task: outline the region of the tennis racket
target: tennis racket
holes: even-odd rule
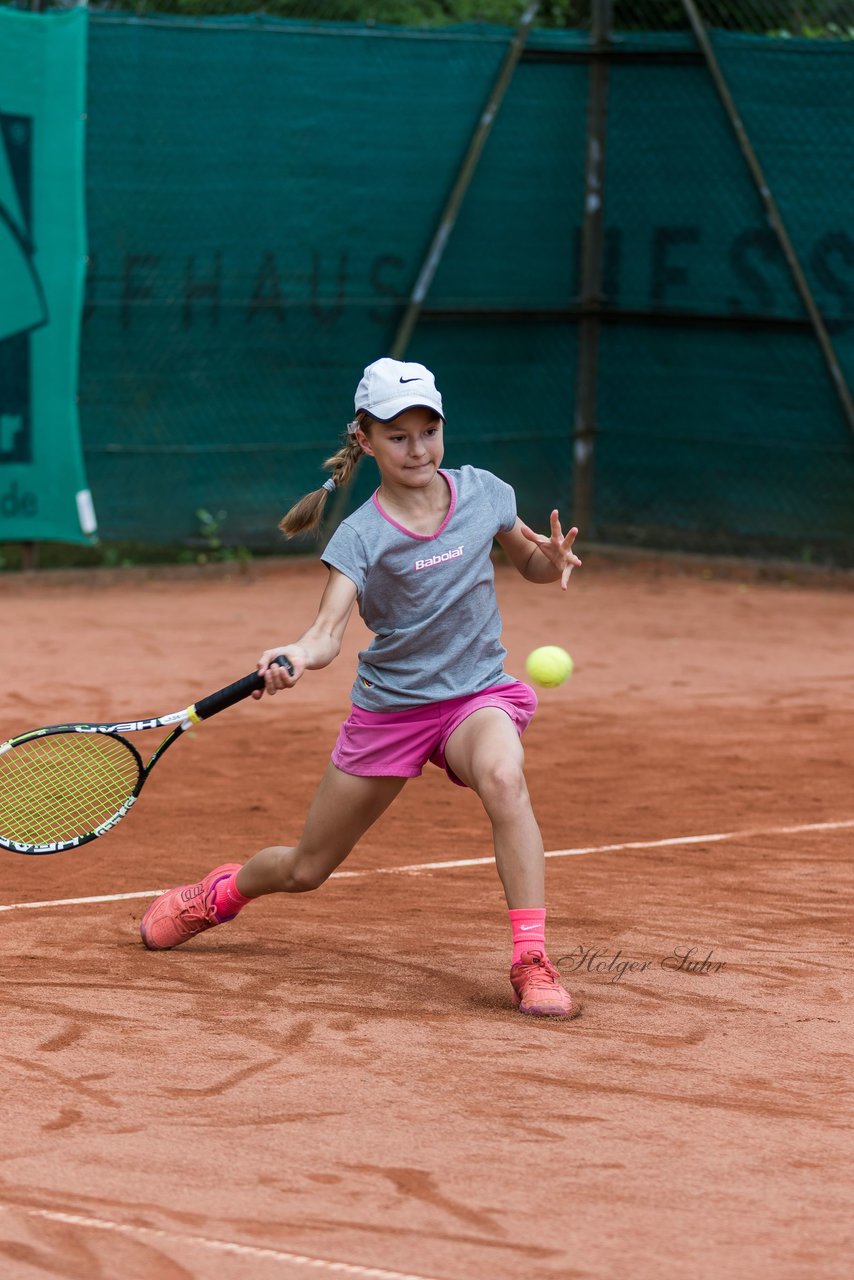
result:
[[[180,711],[153,718],[108,724],[61,724],[33,730],[0,743],[0,847],[25,855],[52,854],[81,846],[111,831],[136,803],[147,777],[168,748],[187,730],[264,688],[264,680],[256,671]],[[174,725],[146,764],[125,734]],[[293,676],[293,666],[283,654],[274,659]]]

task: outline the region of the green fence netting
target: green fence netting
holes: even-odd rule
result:
[[[257,547],[278,545],[278,515],[323,478],[320,466],[346,422],[362,366],[387,350],[476,122],[504,57],[513,29],[477,25],[428,29],[257,19],[191,21],[93,14],[90,25],[87,177],[90,260],[82,343],[81,406],[87,463],[104,536],[152,541],[193,540],[201,508],[214,514],[225,540]],[[609,68],[604,273],[593,532],[602,537],[843,547],[854,544],[854,443],[730,127],[689,34],[624,33]],[[552,505],[570,511],[578,333],[579,256],[589,64],[587,32],[552,30],[532,33],[462,208],[408,353],[434,368],[448,408],[448,464],[469,460],[498,471],[516,486],[524,518],[542,524]],[[836,40],[773,39],[715,32],[713,40],[850,379],[854,380],[854,246],[847,179],[854,150],[854,45]],[[372,478],[366,466],[351,500],[366,497]]]

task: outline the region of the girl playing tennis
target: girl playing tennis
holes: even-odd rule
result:
[[[351,708],[313,801],[297,847],[266,847],[243,864],[220,865],[196,885],[178,887],[158,897],[141,920],[142,939],[149,949],[167,949],[232,918],[254,898],[277,892],[302,892],[318,888],[343,861],[364,834],[428,761],[445,770],[451,782],[476,791],[493,828],[495,859],[508,906],[513,936],[511,982],[515,1004],[523,1014],[568,1017],[577,1012],[545,950],[544,847],[526,787],[520,738],[537,705],[531,688],[506,673],[490,552],[495,538],[527,581],[567,585],[573,568],[581,563],[572,550],[577,528],[563,535],[557,510],[551,513],[551,537],[536,534],[518,519],[513,489],[494,475],[471,466],[442,470],[444,407],[432,373],[420,364],[383,358],[368,366],[355,394],[356,414],[342,449],[325,463],[332,477],[288,511],[280,526],[288,537],[318,525],[329,492],[348,481],[362,453],[375,459],[381,479],[376,493],[337,528],[321,557],[330,572],[315,620],[299,640],[266,650],[257,663],[269,695],[293,686],[306,671],[327,667],[339,653],[345,629],[355,605],[375,638],[359,656]],[[288,656],[294,674],[273,662],[281,654]]]

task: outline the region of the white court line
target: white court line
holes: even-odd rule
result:
[[[426,1276],[346,1263],[260,1246],[244,1245],[220,1239],[116,1222],[111,1220],[58,1211],[5,1204],[0,1204],[0,1212],[4,1212],[38,1218],[67,1225],[87,1227],[91,1229],[111,1232],[136,1238],[154,1238],[181,1245],[191,1245],[209,1249],[215,1252],[300,1265],[319,1271],[357,1277],[361,1280],[432,1280]]]
[[[854,819],[841,821],[746,829],[728,832],[666,838],[649,841],[631,841],[604,845],[579,847],[545,852],[546,859],[629,850],[641,850],[722,842],[771,835],[810,833],[854,828]],[[376,875],[390,875],[472,867],[494,864],[494,856],[482,858],[414,864],[396,867],[334,872],[331,878],[361,878]],[[89,897],[7,904],[0,905],[0,912],[74,905],[102,903],[156,897],[167,889],[151,889],[145,891]]]
[[[144,891],[137,891],[130,893],[65,899],[61,900],[51,900],[0,905],[0,911],[7,911],[53,907],[70,905],[93,904],[124,900],[124,899],[153,898],[164,892],[163,888]]]

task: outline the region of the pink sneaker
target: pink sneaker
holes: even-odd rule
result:
[[[514,990],[514,1002],[519,1012],[533,1015],[572,1018],[581,1012],[568,991],[561,985],[559,973],[542,952],[537,950],[524,952],[518,961],[511,967],[510,980]]]
[[[175,888],[157,897],[144,914],[140,924],[140,931],[143,943],[149,949],[169,949],[182,944],[197,934],[226,921],[217,915],[214,909],[214,890],[218,882],[241,869],[241,864],[225,864],[213,870],[199,883]]]

